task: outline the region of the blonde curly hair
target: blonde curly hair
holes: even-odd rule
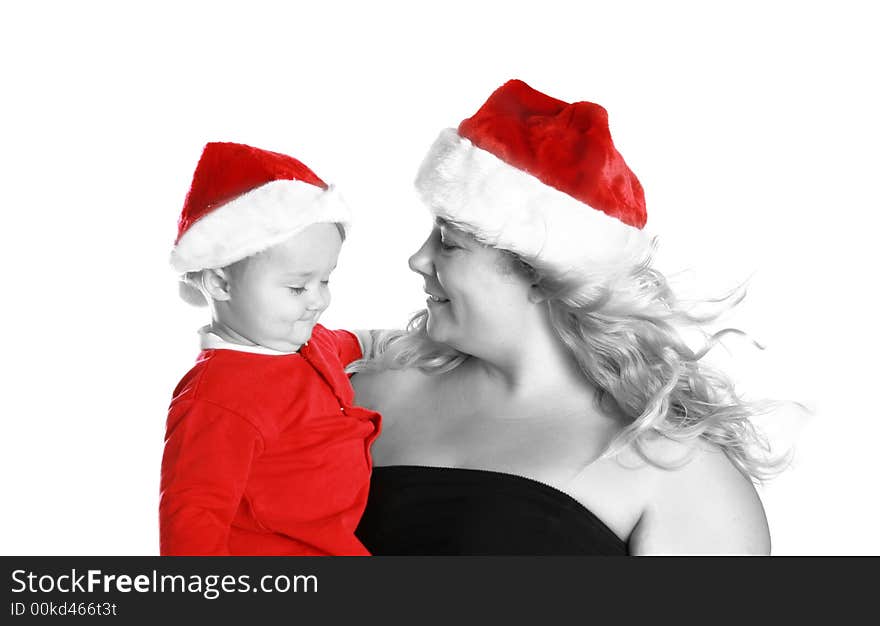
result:
[[[742,300],[746,293],[742,287],[720,299],[686,304],[677,298],[664,275],[652,267],[654,245],[637,264],[610,272],[603,270],[604,276],[562,275],[547,267],[540,267],[511,252],[502,249],[512,271],[520,272],[543,292],[552,328],[573,356],[586,380],[597,388],[601,404],[607,403],[625,415],[629,422],[602,454],[606,457],[631,444],[649,463],[666,468],[680,466],[687,458],[673,464],[653,458],[645,442],[657,435],[683,442],[701,439],[717,445],[741,472],[757,483],[776,474],[789,462],[789,455],[771,455],[769,444],[749,418],[767,412],[779,404],[771,401],[748,402],[738,395],[730,378],[700,360],[724,335],[745,333],[731,328],[709,333],[706,326]],[[405,330],[374,331],[372,352],[348,368],[352,372],[416,367],[428,374],[446,373],[461,364],[468,356],[444,344],[431,340],[426,333],[427,310],[420,310],[410,320]],[[698,351],[688,346],[682,334],[685,328],[697,329],[705,341]],[[701,304],[714,304],[712,313],[699,315],[692,312]]]

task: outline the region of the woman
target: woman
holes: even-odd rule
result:
[[[410,268],[424,278],[428,307],[412,319],[408,331],[377,336],[371,359],[361,364],[353,381],[359,402],[384,414],[383,433],[373,446],[374,468],[370,500],[357,534],[373,554],[544,554],[769,553],[769,533],[762,506],[750,479],[773,468],[752,449],[759,441],[747,418],[754,410],[735,395],[729,381],[698,362],[705,350],[695,353],[681,339],[677,327],[708,322],[687,313],[675,299],[662,275],[650,267],[650,241],[641,230],[647,219],[641,185],[612,144],[604,108],[588,102],[568,104],[535,91],[520,81],[510,81],[497,90],[474,116],[440,135],[422,166],[416,185],[436,220],[428,239],[410,259]]]

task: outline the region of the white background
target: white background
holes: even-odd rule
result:
[[[420,280],[406,269],[406,259],[427,233],[430,221],[411,188],[417,166],[438,131],[472,114],[495,87],[515,76],[562,100],[593,100],[608,108],[615,142],[646,188],[650,231],[661,238],[658,266],[670,271],[692,268],[684,283],[711,297],[751,277],[749,298],[723,322],[744,329],[767,347],[762,353],[736,337],[719,352],[747,395],[799,400],[815,410],[806,424],[782,410],[776,441],[798,441],[794,466],[761,490],[777,554],[880,554],[875,460],[878,440],[876,271],[878,136],[876,82],[877,30],[863,3],[762,2],[710,3],[554,2],[445,2],[161,3],[30,2],[0,9],[2,226],[2,432],[2,554],[157,554],[157,499],[165,415],[171,391],[196,356],[196,330],[206,314],[177,300],[175,276],[166,263],[180,208],[203,144],[210,140],[238,141],[295,155],[340,188],[357,215],[356,229],[345,244],[325,324],[332,327],[399,327],[423,302]]]

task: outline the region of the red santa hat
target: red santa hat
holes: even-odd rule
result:
[[[178,235],[171,254],[171,263],[175,270],[182,273],[225,266],[280,243],[314,223],[338,222],[347,230],[350,223],[350,211],[334,188],[329,186],[301,162],[289,156],[235,143],[212,142],[206,145],[197,166],[178,223]]]
[[[416,188],[435,217],[440,217],[464,228],[486,244],[517,253],[531,263],[569,274],[586,274],[595,269],[617,266],[623,268],[642,259],[651,242],[642,230],[647,220],[643,188],[612,142],[605,108],[590,102],[567,103],[538,92],[520,80],[511,80],[496,90],[474,116],[441,133],[422,164],[416,180]]]

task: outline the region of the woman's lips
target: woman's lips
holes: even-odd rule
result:
[[[448,298],[443,297],[431,292],[427,289],[424,289],[425,292],[428,296],[428,302],[439,303],[445,303],[449,301]]]

